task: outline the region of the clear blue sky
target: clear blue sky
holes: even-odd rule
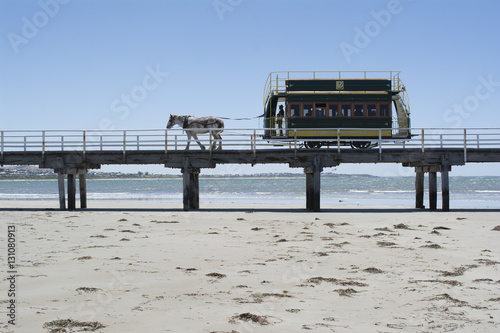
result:
[[[0,0],[0,129],[97,129],[104,127],[123,129],[164,128],[170,113],[232,117],[250,117],[262,114],[262,91],[268,72],[286,70],[399,70],[410,95],[413,127],[500,127],[500,70],[498,61],[500,53],[499,24],[500,1],[491,0],[369,0],[363,1],[309,0],[55,0]],[[346,166],[338,167],[338,172],[373,173],[381,175],[411,175],[413,171],[394,166]],[[498,165],[476,166],[454,168],[452,175],[481,173],[500,176]],[[258,120],[246,121],[226,121],[226,127],[258,127]],[[245,172],[270,170],[269,166],[250,168],[245,167],[218,169],[222,173],[228,171]],[[141,87],[146,94],[135,100],[127,100],[122,97]],[[162,171],[160,167],[135,167],[135,170]],[[289,171],[285,166],[271,171]],[[460,113],[455,105],[463,105]]]

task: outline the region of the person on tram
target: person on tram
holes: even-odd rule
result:
[[[283,131],[282,129],[283,127],[284,111],[283,105],[279,105],[279,111],[277,115],[277,122],[279,130],[280,136],[283,136]]]

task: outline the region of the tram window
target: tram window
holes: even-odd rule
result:
[[[319,118],[324,118],[326,114],[326,104],[322,103],[321,104],[317,104],[315,105],[316,117]]]
[[[363,105],[361,104],[357,104],[355,105],[354,106],[354,116],[359,117],[360,117],[364,116],[364,112]]]
[[[380,104],[380,116],[383,117],[388,117],[389,115],[389,105],[387,104]]]
[[[351,115],[351,105],[349,104],[342,104],[342,116],[345,117],[350,117]]]
[[[329,111],[328,116],[331,117],[337,117],[338,115],[338,105],[336,104],[329,104]]]
[[[367,107],[368,116],[371,117],[375,117],[377,114],[376,104],[368,104]]]
[[[303,108],[304,117],[312,117],[313,115],[313,108],[312,104],[305,104],[304,103]]]
[[[290,116],[293,117],[300,117],[300,104],[291,104],[290,109]]]

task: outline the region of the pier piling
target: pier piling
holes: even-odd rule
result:
[[[73,211],[76,207],[76,178],[74,173],[69,173],[67,174],[68,194],[68,209]]]
[[[436,171],[430,171],[429,174],[429,206],[430,210],[436,210],[437,208],[437,175]]]
[[[58,183],[59,201],[60,209],[63,210],[67,209],[66,208],[65,195],[65,185],[64,178],[65,180],[64,173],[60,172],[58,172]]]
[[[191,166],[190,162],[188,158],[186,158],[183,163],[184,165],[181,170],[183,175],[183,210],[187,211],[199,209],[199,178],[200,168],[195,167]]]
[[[315,157],[313,166],[309,166],[304,168],[304,172],[306,175],[306,208],[313,211],[320,211],[320,205],[321,173],[323,169],[320,164],[319,157]]]
[[[60,210],[66,210],[65,179],[65,174],[67,179],[67,209],[72,210],[76,209],[76,178],[78,174],[79,180],[80,208],[84,209],[87,208],[87,194],[86,179],[87,169],[68,168],[58,169],[53,170],[58,174],[58,181],[59,203]]]
[[[418,169],[416,172],[415,189],[416,195],[415,208],[419,209],[423,209],[425,208],[424,203],[424,173],[421,168],[416,168]]]

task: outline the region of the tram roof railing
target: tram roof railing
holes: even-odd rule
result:
[[[399,77],[400,71],[277,71],[269,74],[264,87],[263,99],[264,109],[271,95],[286,92],[286,82],[289,80],[298,80],[302,79],[307,80],[320,80],[329,79],[333,80],[364,79],[384,79],[391,80],[392,91],[402,91],[403,85]]]

